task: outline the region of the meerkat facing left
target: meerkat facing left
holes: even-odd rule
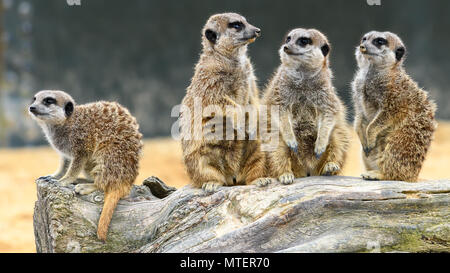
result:
[[[417,85],[406,72],[403,66],[406,55],[406,48],[402,40],[394,33],[373,31],[365,34],[356,50],[356,57],[359,69],[352,84],[355,109],[355,128],[363,147],[363,159],[367,172],[361,176],[367,180],[398,180],[412,182],[416,182],[432,140],[437,125],[435,118],[436,105],[428,98],[428,94]]]
[[[82,105],[77,105],[70,95],[61,91],[40,91],[34,96],[33,101],[29,109],[30,114],[42,128],[50,144],[61,156],[61,167],[54,175],[44,177],[58,180],[62,185],[66,186],[75,182],[80,173],[84,171],[86,177],[94,182],[90,184],[79,184],[75,186],[75,192],[84,195],[89,194],[98,189],[105,193],[104,204],[99,221],[97,233],[98,238],[104,241],[106,240],[109,224],[118,201],[128,194],[138,174],[139,159],[143,144],[141,140],[142,136],[135,118],[130,114],[128,110],[117,103],[104,101]]]
[[[274,151],[269,153],[269,159],[272,167],[271,174],[280,180],[284,184],[291,184],[295,178],[310,176],[329,175],[336,175],[341,172],[345,161],[350,138],[348,126],[346,122],[346,108],[337,95],[331,80],[332,76],[329,64],[330,45],[325,35],[314,29],[303,29],[299,28],[291,31],[287,36],[279,52],[282,62],[275,75],[268,85],[262,102],[269,107],[278,104],[280,115],[279,128],[282,141],[279,142],[279,147]]]

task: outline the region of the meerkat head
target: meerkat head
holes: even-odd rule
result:
[[[327,37],[319,31],[314,29],[305,29],[300,28],[292,30],[288,33],[284,41],[284,43],[281,47],[279,52],[283,65],[291,66],[296,68],[301,67],[305,67],[309,69],[317,69],[328,65],[328,57],[331,49]]]
[[[73,114],[75,103],[71,96],[66,93],[62,91],[55,91],[45,90],[37,93],[33,98],[32,103],[29,108],[29,113],[31,117],[41,124],[48,124],[53,125],[62,124]]]
[[[378,67],[391,67],[403,63],[406,53],[406,48],[403,42],[396,34],[389,32],[381,32],[373,31],[364,35],[359,46],[356,49],[356,58],[359,66],[362,67],[372,64]]]
[[[203,29],[202,34],[202,41],[204,49],[217,51],[223,55],[229,56],[232,55],[240,49],[253,42],[261,33],[260,29],[248,23],[244,17],[235,13],[225,13],[221,14],[217,14],[210,17]]]

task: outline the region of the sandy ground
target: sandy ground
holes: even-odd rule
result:
[[[36,200],[36,191],[34,181],[37,177],[53,173],[58,164],[58,155],[48,147],[13,149],[0,149],[0,252],[35,252],[33,225],[32,219],[34,204]],[[138,185],[146,178],[150,176],[157,176],[171,186],[182,187],[188,180],[181,159],[181,149],[179,143],[171,139],[154,139],[145,142],[145,148],[141,166],[140,175],[137,180]],[[450,178],[450,123],[441,122],[428,158],[421,174],[421,179],[439,179]],[[355,134],[347,163],[343,175],[352,176],[359,176],[363,170],[360,158],[360,145]]]

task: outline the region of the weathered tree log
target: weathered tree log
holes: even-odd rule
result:
[[[146,180],[143,185],[134,187],[130,197],[120,201],[113,218],[106,244],[96,239],[96,228],[102,205],[103,195],[100,191],[87,196],[77,196],[71,188],[65,188],[52,181],[37,180],[38,198],[35,208],[34,221],[37,252],[260,252],[450,252],[450,181],[433,181],[417,183],[391,182],[369,182],[347,177],[314,177],[298,180],[290,186],[275,184],[263,189],[252,186],[224,188],[214,194],[208,194],[200,190],[187,186],[176,191],[153,178]]]

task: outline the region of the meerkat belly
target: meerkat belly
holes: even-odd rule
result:
[[[226,179],[228,185],[233,185],[246,182],[244,181],[239,181],[239,172],[241,167],[241,163],[244,151],[245,141],[227,141],[225,140],[214,143],[210,143],[203,146],[200,153],[208,156],[210,164],[218,169],[222,172]]]
[[[317,116],[315,108],[304,104],[294,106],[295,111],[293,111],[294,123],[294,132],[298,142],[299,146],[299,151],[305,156],[314,156],[314,150],[315,144],[317,137],[318,131],[318,127]]]
[[[301,151],[303,155],[308,155],[312,156],[314,153],[314,147],[317,137],[317,126],[313,120],[309,121],[305,120],[296,123],[294,131],[297,141],[299,145],[299,151]]]

